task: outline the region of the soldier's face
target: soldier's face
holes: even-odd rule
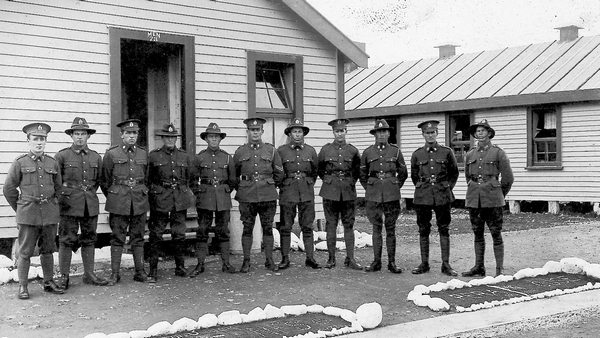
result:
[[[333,132],[334,137],[336,142],[341,143],[343,143],[345,140],[345,136],[346,138],[347,130],[344,128],[340,128],[342,129],[334,129]]]
[[[430,130],[423,132],[423,136],[426,142],[426,143],[431,144],[435,143],[438,135],[438,131],[436,130]]]
[[[121,134],[122,139],[126,145],[135,145],[137,141],[138,135],[138,131],[124,130],[126,131],[122,131]]]
[[[209,148],[213,149],[217,149],[219,146],[222,139],[220,134],[208,134],[205,138]]]
[[[28,135],[28,139],[29,147],[31,152],[37,155],[41,154],[44,152],[47,139],[45,136],[32,135]]]
[[[255,143],[259,143],[261,140],[264,132],[262,128],[263,127],[251,127],[247,129],[247,132],[250,142]]]
[[[486,128],[482,126],[478,126],[475,133],[475,137],[480,141],[485,141],[489,139],[489,130]]]
[[[162,136],[162,140],[164,145],[168,148],[170,149],[174,148],[176,143],[177,137],[175,136]]]
[[[304,137],[304,133],[302,128],[299,128],[295,127],[290,130],[290,136],[293,142],[296,143],[300,143],[303,141]]]
[[[377,142],[380,143],[385,143],[388,141],[390,134],[389,130],[379,130],[375,132],[375,137]]]
[[[73,142],[76,146],[82,147],[86,145],[88,140],[90,136],[87,131],[73,131],[71,135]]]

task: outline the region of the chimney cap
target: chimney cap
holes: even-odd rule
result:
[[[583,29],[583,27],[580,27],[576,25],[567,25],[565,26],[555,27],[554,29],[560,30],[563,29]]]
[[[459,47],[459,45],[449,44],[443,44],[445,45],[440,45],[433,47],[439,49],[439,59],[443,59],[455,56],[456,54],[456,47]]]
[[[575,25],[567,25],[569,26],[565,26],[554,28],[558,30],[559,30],[560,34],[559,39],[559,43],[566,42],[574,41],[574,40],[578,39],[579,35],[578,30],[583,28]]]

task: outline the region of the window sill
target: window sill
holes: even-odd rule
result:
[[[564,167],[561,165],[559,166],[528,166],[523,169],[527,170],[563,170]]]

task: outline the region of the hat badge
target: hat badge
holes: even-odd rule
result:
[[[84,123],[83,119],[79,119],[78,124],[83,125]]]
[[[380,122],[378,127],[382,127],[382,123]]]
[[[485,119],[483,119],[479,122],[482,123],[487,123],[487,120]]]
[[[299,124],[300,122],[300,120],[296,118],[294,122],[295,124]]]
[[[429,123],[428,122],[427,127],[431,127],[432,125],[433,124]]]
[[[131,127],[135,126],[134,125],[133,122],[130,122],[129,125]]]
[[[173,126],[169,126],[168,129],[169,132],[173,132],[174,130],[173,131]]]
[[[43,128],[41,124],[39,126],[38,124],[37,130],[39,131],[43,131]]]
[[[216,124],[213,124],[212,128],[215,130],[217,129]]]
[[[341,124],[342,122],[343,121],[339,120],[338,119],[337,124]]]
[[[255,125],[257,125],[257,121],[255,119],[252,124]]]

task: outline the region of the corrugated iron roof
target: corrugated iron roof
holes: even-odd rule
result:
[[[579,100],[600,100],[600,36],[579,37],[573,41],[563,42],[557,41],[502,49],[477,53],[461,54],[447,58],[410,61],[357,70],[346,75],[345,84],[345,108],[347,117],[363,117],[377,115],[388,115],[419,112],[471,109],[518,105],[534,103],[538,104],[562,101],[569,101],[569,97],[575,97]]]

